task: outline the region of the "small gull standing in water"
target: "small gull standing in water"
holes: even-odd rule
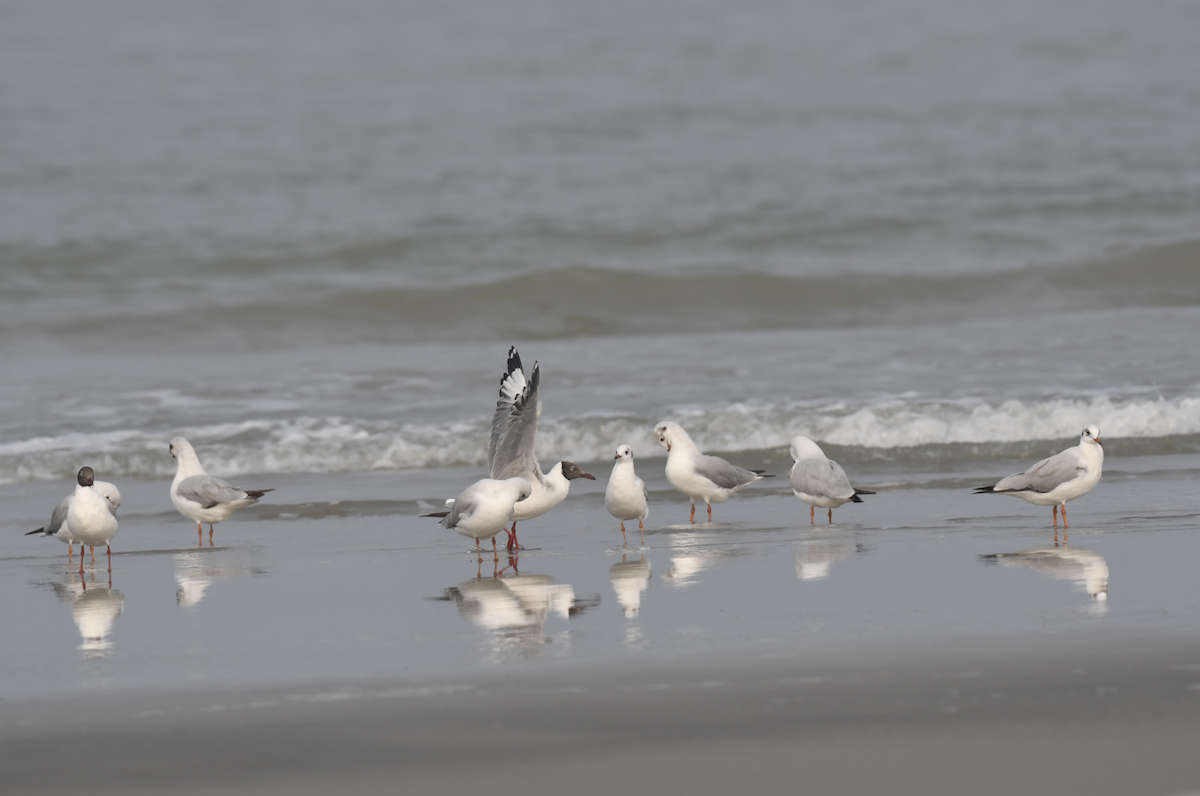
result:
[[[841,464],[828,459],[817,444],[805,436],[795,436],[791,442],[790,451],[794,463],[789,472],[789,479],[795,496],[810,506],[810,524],[815,523],[815,507],[828,508],[828,522],[832,524],[832,509],[843,505],[848,502],[862,503],[860,495],[874,495],[873,491],[853,488]]]
[[[510,347],[506,373],[502,378],[492,426],[488,458],[490,479],[501,480],[519,477],[527,481],[533,491],[514,509],[507,549],[520,549],[516,534],[516,523],[545,514],[564,500],[568,495],[571,480],[582,478],[595,480],[594,476],[583,471],[575,464],[565,461],[557,462],[544,476],[535,457],[535,440],[541,408],[538,392],[540,376],[536,361],[530,379],[525,378],[520,357],[515,347]]]
[[[627,540],[624,520],[638,519],[642,542],[645,543],[643,522],[648,517],[648,494],[643,480],[635,474],[632,451],[629,445],[622,445],[616,449],[615,462],[605,493],[605,506],[609,513],[620,521],[623,541]]]
[[[1098,426],[1092,424],[1082,431],[1079,444],[1038,462],[1026,471],[1008,476],[994,485],[975,488],[974,494],[1004,494],[1018,497],[1032,504],[1041,506],[1054,505],[1053,521],[1056,528],[1058,513],[1061,505],[1063,525],[1067,529],[1066,502],[1085,495],[1097,485],[1101,477],[1104,455]]]
[[[441,518],[441,525],[445,528],[475,539],[477,551],[480,538],[491,538],[495,555],[496,552],[495,535],[506,529],[506,525],[513,516],[517,502],[528,498],[532,490],[528,481],[520,477],[513,477],[504,480],[482,479],[474,483],[455,498],[446,501],[447,511],[433,513],[420,516]]]
[[[94,487],[94,472],[92,468],[85,466],[77,474],[77,485],[66,514],[65,522],[73,536],[81,545],[85,544],[93,547],[103,545],[107,547],[109,571],[111,572],[111,541],[117,530],[116,510],[111,502]],[[80,568],[79,573],[83,573],[83,557],[81,548]]]
[[[763,478],[771,476],[760,470],[748,470],[734,465],[719,457],[702,454],[694,442],[683,428],[674,422],[664,421],[655,426],[655,436],[660,445],[668,451],[666,470],[667,479],[675,489],[691,498],[691,511],[690,522],[694,523],[695,503],[698,498],[706,502],[708,513],[708,522],[712,521],[711,504],[725,501],[740,489]]]
[[[53,511],[50,522],[45,526],[26,533],[25,535],[38,535],[55,538],[68,544],[68,558],[72,561],[73,544],[78,541],[72,533],[67,522],[68,513],[74,497],[74,491],[63,498]],[[94,481],[93,486],[109,503],[114,514],[121,504],[121,495],[116,486],[109,482],[103,481]],[[94,562],[94,547],[91,555]]]
[[[171,455],[178,460],[177,473],[170,489],[170,500],[181,514],[197,523],[199,539],[201,544],[203,540],[202,523],[209,523],[209,542],[213,544],[213,524],[225,521],[236,511],[254,503],[272,489],[256,490],[245,490],[232,486],[224,480],[209,476],[201,464],[191,444],[184,437],[177,437],[171,440],[169,448]]]

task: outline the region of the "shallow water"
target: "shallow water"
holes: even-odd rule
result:
[[[1196,635],[1194,479],[1200,470],[1200,242],[1198,6],[1191,3],[919,3],[559,4],[288,3],[260,0],[233,6],[114,2],[6,5],[0,39],[0,617],[5,636],[3,699],[89,693],[557,670],[586,663],[849,650],[857,645],[1061,635],[1064,649],[1148,629],[1179,642]],[[575,460],[599,476],[552,513],[522,526],[530,551],[494,563],[419,515],[483,475],[489,417],[508,345],[542,366],[541,460]],[[1072,506],[1070,547],[1056,546],[1048,511],[968,491],[1072,444],[1087,423],[1100,425],[1108,457],[1101,486]],[[715,526],[682,527],[687,504],[667,486],[650,429],[661,418],[681,422],[704,448],[781,476],[715,508]],[[110,587],[105,567],[70,575],[61,543],[20,535],[43,524],[84,463],[124,491]],[[191,527],[170,508],[168,439],[185,434],[213,473],[274,493],[216,530],[217,547],[196,549]],[[790,437],[808,434],[879,495],[813,527],[782,481]],[[614,448],[627,442],[653,492],[647,545],[624,548],[600,498]]]
[[[1200,628],[1200,604],[1188,563],[1199,553],[1190,489],[1200,458],[1173,457],[1173,472],[1145,472],[1159,457],[1138,457],[1110,465],[1101,488],[1070,506],[1070,537],[1051,528],[1049,511],[1000,497],[971,495],[964,487],[905,485],[835,511],[835,524],[809,524],[806,507],[773,484],[714,507],[714,523],[687,524],[687,503],[671,492],[659,468],[644,473],[652,489],[652,510],[644,547],[633,529],[627,546],[605,511],[600,486],[586,485],[552,515],[521,524],[521,539],[530,548],[516,557],[476,555],[468,542],[415,515],[464,474],[439,470],[389,501],[366,497],[387,490],[391,476],[281,477],[273,505],[260,504],[215,530],[216,547],[198,546],[187,522],[169,510],[124,515],[109,583],[103,556],[80,577],[68,571],[64,545],[54,540],[8,536],[0,547],[0,603],[6,630],[4,700],[104,690],[254,687],[292,683],[485,674],[548,666],[572,666],[730,655],[817,655],[872,645],[951,640],[965,650],[987,638],[1063,634],[1061,650],[1139,632],[1186,640]],[[166,503],[164,483],[136,481],[125,500]],[[47,489],[5,487],[6,505],[37,505]],[[888,463],[870,471],[881,482],[901,474]],[[284,502],[288,494],[311,494],[312,502]],[[331,494],[363,495],[329,503]]]

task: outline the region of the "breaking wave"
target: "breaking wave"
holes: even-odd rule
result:
[[[666,418],[684,425],[704,450],[729,452],[784,449],[794,435],[804,435],[849,453],[851,457],[944,458],[1012,456],[1024,449],[1018,444],[1074,439],[1089,422],[1099,424],[1104,439],[1123,441],[1107,448],[1140,453],[1194,452],[1200,443],[1200,397],[1119,400],[1099,396],[1091,400],[1009,401],[996,405],[977,400],[936,401],[898,398],[869,405],[796,403],[784,405],[734,404],[716,408],[679,407],[659,417],[589,415],[542,421],[538,436],[539,456],[544,466],[560,459],[582,462],[607,462],[618,444],[630,444],[639,458],[661,457],[666,453],[652,440],[651,427]],[[452,466],[481,466],[485,463],[489,419],[483,416],[442,424],[393,423],[342,417],[304,417],[202,426],[183,430],[213,474],[231,478],[245,473],[394,471]],[[172,476],[176,466],[166,450],[170,433],[128,429],[37,437],[0,444],[0,482],[70,477],[85,462],[108,476],[159,478]]]

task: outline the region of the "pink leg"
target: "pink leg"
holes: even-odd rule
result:
[[[712,513],[711,504],[706,503],[707,508],[708,522],[711,523],[712,521]]]
[[[513,525],[511,530],[505,530],[508,535],[508,541],[506,545],[506,550],[516,550],[523,549],[520,545],[517,539],[516,530],[517,523],[514,519]]]
[[[198,546],[202,547],[203,543],[203,533],[202,524],[198,522],[197,526],[198,528]]]
[[[831,524],[832,522],[832,508],[830,508],[828,512],[828,523]]]
[[[1066,507],[1065,502],[1061,504],[1061,510],[1063,522],[1064,530],[1068,528]]]
[[[1058,506],[1056,503],[1053,508],[1053,524],[1054,528],[1057,528],[1058,510]]]
[[[639,519],[639,531],[641,534],[641,540],[643,546],[645,544],[644,535],[643,523],[641,519]]]
[[[810,506],[810,525],[815,523],[815,506]]]
[[[695,505],[693,500],[691,507],[691,512],[689,520],[690,523],[694,524]]]
[[[111,545],[108,545],[107,548],[108,570],[111,577]]]
[[[626,530],[623,521],[621,521],[620,524],[621,529],[623,538],[623,544],[627,544]]]
[[[210,547],[213,546],[213,527],[211,523],[210,524],[209,539]]]

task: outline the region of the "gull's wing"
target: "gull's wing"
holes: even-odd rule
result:
[[[1018,473],[1004,478],[993,487],[993,492],[1019,492],[1026,491],[1038,493],[1048,493],[1064,483],[1075,479],[1087,472],[1088,467],[1079,454],[1077,448],[1070,448],[1046,459],[1040,461],[1023,473]]]
[[[855,491],[842,467],[836,462],[826,459],[802,459],[795,462],[789,473],[789,479],[794,490],[807,495],[848,500],[853,497]]]
[[[198,503],[204,508],[208,508],[241,500],[247,496],[244,491],[234,487],[222,480],[208,475],[198,475],[183,479],[175,490],[178,495],[188,500]]]
[[[52,536],[58,533],[66,519],[74,495],[72,493],[63,498],[53,511],[51,521],[43,530],[45,535]]]
[[[708,479],[720,487],[727,489],[735,489],[758,480],[762,477],[760,474],[734,465],[721,458],[708,455],[700,455],[695,462],[694,469],[700,475]]]
[[[538,390],[540,378],[538,365],[535,363],[531,376],[521,392],[514,397],[502,422],[500,416],[501,405],[506,403],[503,381],[500,401],[497,405],[497,416],[493,425],[494,450],[490,456],[489,475],[492,479],[503,480],[516,476],[525,478],[531,482],[543,480],[535,455],[534,447],[540,408]]]
[[[501,380],[499,395],[492,424],[488,455],[489,470],[491,468],[498,445],[505,432],[510,419],[514,402],[525,392],[527,384],[521,360],[514,345],[509,351],[506,371]]]

